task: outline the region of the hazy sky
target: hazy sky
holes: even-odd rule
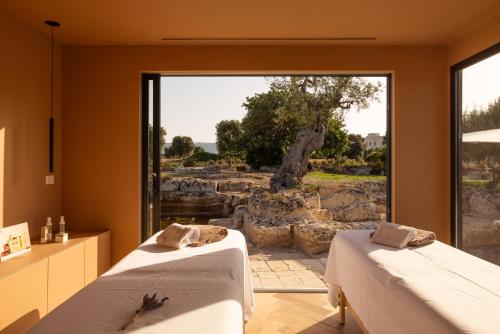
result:
[[[483,61],[473,65],[463,70],[462,75],[463,94],[462,95],[462,107],[464,111],[473,109],[476,107],[487,107],[488,103],[500,97],[500,53]]]
[[[219,121],[232,119],[241,120],[246,112],[242,105],[247,96],[252,96],[257,93],[267,92],[268,88],[267,80],[263,77],[161,77],[161,124],[167,131],[166,141],[170,143],[174,136],[181,135],[189,136],[196,142],[215,142],[215,126]],[[346,126],[349,132],[365,135],[370,132],[385,133],[386,125],[385,78],[369,78],[366,80],[375,81],[381,80],[384,89],[380,102],[374,102],[369,109],[360,112],[350,111],[346,118]]]

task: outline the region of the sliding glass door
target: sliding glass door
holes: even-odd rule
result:
[[[160,76],[156,74],[143,74],[142,79],[142,225],[142,230],[141,232],[143,241],[159,230],[160,210],[160,134],[159,130],[160,118]]]
[[[458,248],[486,260],[500,265],[500,43],[452,67],[451,71],[452,139],[452,240]]]
[[[292,289],[311,288],[325,290],[324,272],[330,241],[338,230],[353,229],[375,229],[380,222],[391,220],[390,204],[391,112],[391,75],[310,75],[286,76],[169,76],[143,75],[143,239],[172,224],[219,225],[239,230],[246,237],[253,274],[254,287],[261,289]]]

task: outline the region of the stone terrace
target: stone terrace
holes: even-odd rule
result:
[[[253,284],[254,288],[284,289],[307,288],[326,288],[324,281],[324,274],[327,257],[327,253],[323,253],[313,257],[307,255],[299,250],[294,249],[256,248],[249,244],[248,246]]]

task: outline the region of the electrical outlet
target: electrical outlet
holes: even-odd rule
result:
[[[46,185],[53,185],[54,183],[54,175],[50,175],[46,176]]]

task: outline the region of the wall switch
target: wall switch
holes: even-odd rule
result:
[[[50,175],[46,176],[46,185],[53,185],[54,183],[54,175]]]

